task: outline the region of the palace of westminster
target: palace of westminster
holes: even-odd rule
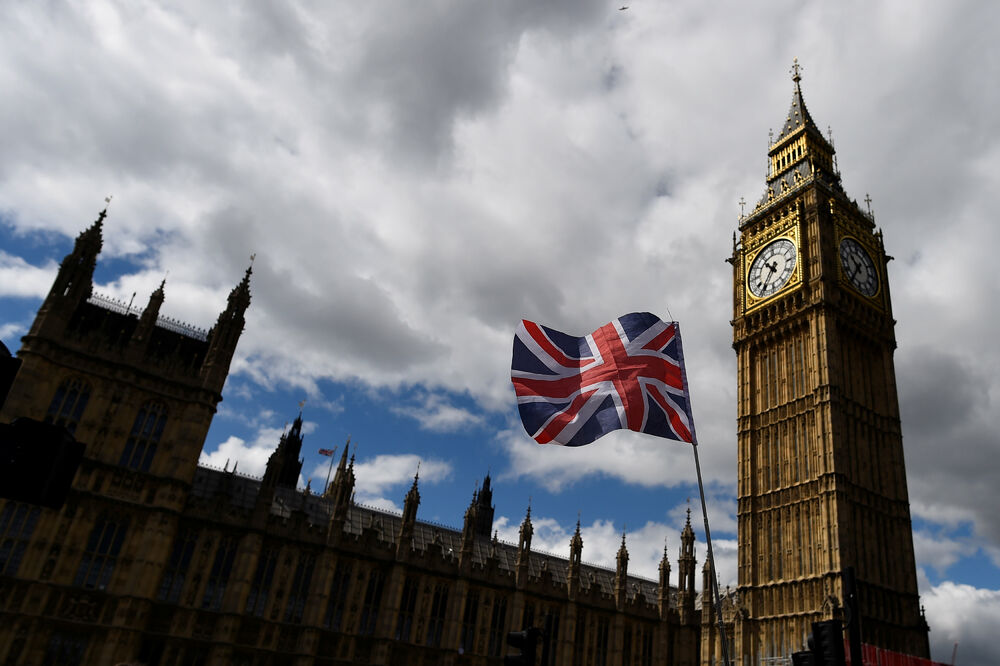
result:
[[[533,551],[530,509],[516,546],[492,538],[493,508],[489,475],[471,499],[460,531],[418,521],[418,478],[414,479],[399,516],[353,503],[354,461],[344,450],[332,482],[320,494],[295,488],[301,466],[301,418],[280,438],[261,479],[197,465],[250,306],[250,269],[229,295],[227,306],[207,333],[159,316],[164,286],[153,292],[144,310],[127,309],[93,292],[93,274],[100,251],[105,213],[77,237],[17,354],[21,364],[0,414],[0,425],[22,417],[61,426],[86,447],[61,509],[0,499],[0,664],[300,665],[395,664],[489,665],[503,663],[507,632],[551,621],[551,663],[560,666],[710,666],[721,662],[720,613],[731,661],[744,666],[787,664],[789,654],[801,650],[813,621],[844,617],[845,567],[856,570],[865,644],[928,658],[928,629],[919,603],[894,367],[894,329],[882,233],[842,188],[832,144],[817,128],[804,105],[796,66],[791,109],[769,151],[770,167],[764,196],[741,221],[733,252],[733,340],[738,366],[738,584],[715,608],[709,595],[696,593],[695,537],[689,520],[681,535],[676,583],[665,551],[656,581],[630,576],[624,537],[614,570],[583,564],[579,523],[564,558]],[[702,566],[702,589],[710,590],[711,571]]]

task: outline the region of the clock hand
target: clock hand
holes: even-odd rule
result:
[[[771,276],[775,273],[777,269],[777,265],[776,260],[770,264],[765,263],[764,265],[769,269],[769,274],[765,277],[761,277],[758,281],[758,288],[762,288],[766,286],[770,281]],[[761,269],[761,273],[763,272]]]

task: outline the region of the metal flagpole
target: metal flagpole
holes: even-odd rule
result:
[[[704,488],[698,453],[698,445],[694,421],[691,411],[691,400],[689,386],[686,374],[679,324],[676,320],[674,324],[676,332],[678,358],[684,389],[688,399],[688,413],[693,450],[704,524],[707,547],[707,555],[710,568],[713,604],[718,626],[724,666],[731,666],[728,651],[728,643],[721,611],[721,605],[713,550],[710,532]]]
[[[330,477],[332,470],[333,461],[336,455],[337,446],[333,448],[333,453],[330,457],[330,463],[328,468],[328,472],[324,489],[323,493],[324,495],[328,492]]]
[[[723,663],[727,666],[731,663],[728,654],[728,642],[722,616],[720,598],[708,518],[703,482],[700,467],[697,442],[692,442],[704,522],[707,546],[707,550],[711,576],[712,593],[714,601],[714,611],[716,615],[719,630]]]

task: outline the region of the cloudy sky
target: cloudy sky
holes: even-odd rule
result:
[[[859,201],[870,193],[877,223],[885,232],[899,345],[896,355],[916,551],[935,658],[948,661],[957,640],[959,663],[1000,662],[989,629],[1000,625],[1000,434],[1000,356],[993,335],[1000,292],[994,249],[1000,242],[1000,113],[1000,6],[982,2],[721,2],[629,0],[629,9],[591,0],[545,0],[322,3],[93,2],[4,3],[0,13],[0,338],[15,350],[72,241],[113,194],[96,282],[101,293],[142,304],[166,276],[164,314],[208,329],[255,252],[252,307],[221,406],[203,453],[203,462],[256,474],[305,399],[306,479],[320,487],[327,470],[315,449],[357,442],[359,502],[397,508],[420,460],[422,518],[457,526],[479,478],[493,474],[499,536],[512,539],[530,500],[537,548],[565,555],[576,518],[583,522],[584,560],[609,565],[626,530],[633,572],[652,577],[665,540],[674,557],[689,497],[697,497],[690,449],[619,432],[579,451],[536,446],[517,423],[508,373],[513,329],[522,317],[581,335],[626,312],[647,310],[681,321],[722,583],[735,583],[735,358],[731,348],[731,271],[727,263],[742,198],[753,202],[763,193],[769,128],[780,129],[792,96],[791,62],[800,58],[805,100],[817,124],[831,127],[845,187]]]

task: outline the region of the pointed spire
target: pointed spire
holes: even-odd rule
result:
[[[472,499],[475,506],[474,517],[474,530],[475,534],[480,536],[489,537],[492,527],[494,518],[495,508],[492,503],[492,491],[490,483],[490,475],[488,472],[483,481],[482,486]]]
[[[661,618],[665,618],[670,608],[671,603],[670,584],[671,567],[669,561],[667,540],[665,536],[663,555],[659,564],[659,578],[658,595],[657,600]]]
[[[269,457],[261,487],[275,488],[279,486],[283,487],[296,488],[303,461],[299,459],[303,439],[301,434],[302,418],[300,413],[293,423],[291,430],[281,435],[278,445]]]
[[[792,102],[785,122],[777,138],[776,143],[780,141],[802,127],[811,126],[819,132],[804,103],[800,85],[802,68],[795,57],[791,71],[793,75],[794,89]]]
[[[519,561],[522,554],[530,550],[533,533],[533,526],[531,520],[531,507],[529,502],[525,517],[520,527],[519,538],[518,554]]]
[[[252,254],[250,264],[247,268],[243,279],[232,289],[228,298],[228,303],[227,312],[243,314],[249,305],[251,297],[250,290],[250,280],[252,273],[252,267],[254,256]]]
[[[629,555],[626,546],[625,537],[625,532],[623,529],[622,538],[622,542],[617,554],[616,561],[617,566],[614,585],[615,589],[616,605],[619,610],[624,607],[627,599],[627,583]]]
[[[144,344],[148,339],[159,317],[159,313],[165,298],[165,277],[157,289],[152,292],[146,307],[140,316],[139,321],[132,335],[133,341],[138,343],[134,353],[141,353],[145,346]]]
[[[103,246],[102,231],[103,224],[108,208],[104,208],[91,226],[81,232],[76,238],[73,249],[62,261],[56,278],[46,300],[48,305],[52,299],[63,301],[79,302],[91,296],[93,287],[93,275],[97,260]]]
[[[629,558],[628,551],[626,545],[626,532],[623,530],[620,548],[619,548],[616,559],[618,567],[618,572],[619,576],[624,577],[627,571],[627,566]]]
[[[664,542],[663,554],[659,564],[661,587],[669,587],[669,580],[671,568],[669,557],[668,546],[666,536]]]
[[[397,553],[401,555],[407,555],[411,548],[413,533],[415,527],[417,511],[420,501],[420,496],[418,488],[419,476],[419,462],[418,467],[414,477],[413,482],[405,498],[397,542]]]
[[[249,285],[252,272],[253,255],[251,257],[251,263],[240,283],[233,288],[229,295],[226,309],[220,315],[209,333],[209,347],[202,366],[202,371],[206,383],[220,391],[225,381],[234,352],[245,325],[245,313],[250,303],[251,297]]]
[[[408,501],[414,500],[418,504],[420,500],[420,497],[418,488],[419,476],[419,464],[418,462],[417,470],[414,476],[412,484],[407,494],[406,499]]]
[[[583,542],[581,534],[581,525],[580,520],[578,517],[575,530],[570,542],[571,555],[570,559],[571,564],[575,561],[579,565]]]
[[[93,222],[91,226],[80,233],[76,239],[74,251],[79,249],[95,256],[101,251],[103,243],[103,222],[107,215],[107,206],[99,214],[98,218]]]

